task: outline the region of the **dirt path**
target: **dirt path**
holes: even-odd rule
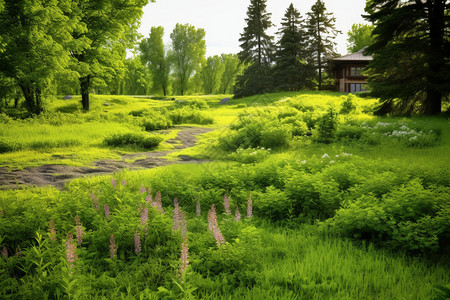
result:
[[[148,169],[156,167],[174,164],[193,163],[200,163],[204,161],[194,159],[188,156],[179,156],[180,160],[167,160],[162,158],[166,155],[195,145],[196,136],[214,130],[209,128],[189,127],[179,127],[180,131],[175,139],[167,140],[166,143],[174,144],[174,150],[166,151],[161,151],[145,152],[123,155],[121,160],[106,160],[96,161],[92,163],[93,167],[76,167],[56,164],[27,168],[20,170],[10,170],[5,167],[0,168],[0,189],[9,189],[20,188],[21,185],[34,186],[39,186],[39,187],[51,185],[59,189],[63,189],[66,182],[76,178],[87,176],[103,175],[119,171],[123,169],[135,170],[140,169]],[[128,161],[133,160],[133,162],[126,162]]]

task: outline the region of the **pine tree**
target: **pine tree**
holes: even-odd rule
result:
[[[314,64],[318,73],[318,88],[321,89],[323,80],[323,70],[327,64],[327,59],[337,56],[337,55],[334,49],[337,43],[333,42],[337,34],[341,33],[341,31],[335,29],[335,24],[336,20],[332,13],[327,12],[324,2],[321,0],[317,0],[315,4],[311,8],[311,12],[307,13],[308,17],[307,23],[310,40],[310,51],[312,63]]]
[[[422,1],[378,0],[369,0],[366,6],[367,19],[375,24],[374,34],[374,43],[366,50],[368,54],[373,54],[373,60],[369,65],[369,81],[373,95],[380,98],[383,104],[378,112],[383,114],[388,112],[407,113],[422,111],[429,116],[441,113],[442,100],[450,94],[450,32],[450,1],[446,0]]]
[[[315,75],[311,66],[306,62],[307,54],[307,46],[306,33],[304,29],[303,19],[301,16],[299,11],[291,3],[282,20],[281,27],[279,34],[281,34],[275,60],[276,64],[274,69],[276,88],[283,90],[299,90],[303,88],[312,88],[311,78]]]
[[[254,94],[263,93],[271,89],[273,84],[271,73],[270,65],[272,61],[273,43],[273,37],[266,33],[267,29],[273,25],[270,19],[271,13],[266,12],[266,0],[252,0],[248,8],[246,20],[247,24],[239,40],[241,43],[240,47],[242,48],[238,55],[242,62],[250,64],[250,67],[245,70],[243,75],[238,77],[236,86],[235,97],[242,97]]]

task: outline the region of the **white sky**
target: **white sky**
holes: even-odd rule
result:
[[[245,25],[245,19],[250,0],[156,0],[155,4],[151,3],[144,7],[144,13],[139,31],[144,37],[148,37],[151,26],[163,26],[165,30],[164,43],[170,44],[170,34],[177,23],[188,23],[196,27],[205,29],[206,33],[207,56],[216,55],[223,53],[235,53],[240,52],[239,39]],[[353,23],[366,23],[361,16],[364,12],[365,0],[324,0],[328,12],[332,12],[336,20],[336,28],[343,32],[336,37],[337,47],[337,52],[343,55],[347,54],[346,45],[347,34]],[[306,13],[309,12],[316,0],[267,0],[267,12],[272,13],[271,20],[275,26],[269,31],[273,36],[276,31],[286,10],[292,2],[306,20]]]

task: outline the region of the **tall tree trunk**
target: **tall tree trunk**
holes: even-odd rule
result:
[[[322,84],[322,68],[321,51],[321,47],[322,45],[320,27],[320,23],[318,20],[317,24],[318,42],[318,66],[319,76],[318,89],[321,90]]]
[[[25,103],[28,111],[34,113],[35,107],[36,106],[35,99],[35,94],[32,88],[29,87],[24,85],[19,84],[20,87],[23,93],[25,99]]]
[[[82,106],[84,111],[89,111],[89,99],[90,79],[90,75],[86,75],[88,76],[82,77],[80,79],[80,87],[82,99]]]
[[[19,102],[19,97],[17,96],[15,96],[14,101],[14,108],[18,108]]]
[[[444,0],[438,0],[432,1],[428,0],[427,4],[429,12],[428,19],[430,30],[430,47],[428,55],[428,59],[429,71],[426,79],[427,83],[426,93],[427,93],[425,105],[425,115],[436,115],[441,113],[442,98],[443,96],[442,92],[439,86],[442,85],[440,76],[441,74],[441,65],[445,64],[443,50],[443,43],[445,24],[444,18],[445,10]]]

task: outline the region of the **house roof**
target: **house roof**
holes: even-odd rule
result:
[[[368,55],[367,56],[363,54],[363,52],[366,48],[365,46],[364,48],[360,50],[357,52],[333,59],[333,61],[369,61],[373,60],[373,57]]]

